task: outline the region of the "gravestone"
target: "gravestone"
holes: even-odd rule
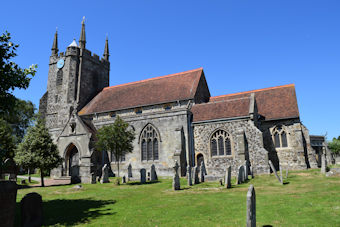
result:
[[[141,170],[140,168],[140,183],[142,184],[146,183],[146,169],[142,168]]]
[[[197,166],[195,166],[194,169],[194,184],[199,184],[199,180],[198,173],[199,171]]]
[[[241,165],[238,170],[238,176],[237,183],[239,184],[244,183],[245,179],[244,167],[245,166]]]
[[[244,177],[245,181],[249,179],[248,178],[249,172],[248,173],[249,169],[248,162],[247,159],[244,164],[244,168],[245,178]]]
[[[204,163],[202,160],[200,168],[200,176],[201,182],[204,182],[206,180],[204,179],[205,173]]]
[[[280,180],[282,184],[283,182],[283,176],[282,169],[281,165],[279,165],[280,175]]]
[[[272,160],[269,160],[269,164],[276,177],[281,184],[283,184],[283,183],[280,178],[277,174],[277,172],[272,162],[270,161]]]
[[[105,164],[102,169],[102,174],[101,181],[99,182],[104,183],[109,183],[109,168],[107,164]]]
[[[127,183],[126,182],[126,178],[127,177],[123,176],[122,181],[123,184]]]
[[[97,173],[93,172],[91,174],[91,184],[96,184],[96,174]]]
[[[321,173],[324,174],[326,173],[326,157],[324,152],[321,157]]]
[[[286,168],[286,180],[288,177],[288,165]]]
[[[203,174],[206,175],[207,175],[205,164],[203,160],[201,162],[201,171],[203,168]]]
[[[128,169],[128,179],[133,177],[132,174],[132,168],[131,164],[129,164]]]
[[[231,188],[231,166],[228,166],[226,170],[225,181],[225,188]]]
[[[151,166],[151,181],[157,181],[158,179],[157,174],[155,169],[155,165],[153,163]]]
[[[221,179],[219,179],[220,186],[223,186],[223,180]]]
[[[192,175],[191,168],[188,164],[187,169],[187,176],[188,186],[192,186]]]
[[[256,199],[255,190],[253,185],[250,185],[250,186],[247,193],[247,227],[256,227]]]
[[[174,169],[173,186],[173,190],[180,190],[180,181],[178,173],[179,166],[177,161],[176,159],[175,166],[173,167]]]
[[[22,226],[42,226],[43,222],[43,216],[42,199],[41,195],[37,193],[33,192],[34,193],[29,193],[24,196],[20,203],[21,205],[21,218]]]

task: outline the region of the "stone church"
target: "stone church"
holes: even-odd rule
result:
[[[99,172],[104,163],[109,163],[114,174],[117,168],[115,158],[111,154],[98,152],[95,148],[96,130],[102,126],[112,124],[119,115],[135,133],[134,149],[119,160],[122,174],[126,174],[128,165],[132,166],[133,178],[139,179],[140,168],[149,169],[153,163],[159,176],[172,176],[175,161],[179,162],[181,175],[186,176],[186,166],[199,166],[203,161],[206,167],[208,178],[215,179],[223,176],[228,165],[231,165],[234,176],[238,167],[247,161],[255,174],[265,174],[270,172],[268,159],[276,165],[287,166],[291,169],[301,169],[317,167],[314,149],[310,145],[309,132],[300,120],[295,89],[293,84],[213,97],[211,97],[207,82],[202,68],[110,87],[109,82],[110,69],[108,40],[106,39],[104,53],[102,58],[86,49],[85,25],[83,20],[78,46],[75,40],[67,47],[66,52],[59,52],[57,32],[55,34],[49,64],[47,91],[40,100],[39,110],[45,118],[48,129],[64,160],[63,164],[51,172],[52,177],[72,177],[86,183],[91,182],[91,172]]]

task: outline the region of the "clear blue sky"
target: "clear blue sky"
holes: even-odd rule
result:
[[[340,135],[340,76],[340,0],[220,0],[209,1],[193,0],[171,0],[69,1],[8,1],[0,16],[0,32],[7,30],[11,33],[14,41],[20,45],[16,62],[23,67],[38,63],[38,72],[32,81],[29,89],[15,91],[14,94],[21,99],[32,100],[38,108],[40,98],[46,90],[49,58],[55,30],[58,26],[59,40],[59,51],[64,51],[74,38],[79,39],[82,17],[86,16],[87,49],[101,56],[103,52],[106,33],[109,37],[111,70],[110,77],[110,86],[183,71],[203,67],[212,96],[295,83],[299,108],[302,122],[309,128],[311,134],[328,134],[328,139]]]

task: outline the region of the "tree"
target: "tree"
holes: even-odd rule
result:
[[[336,154],[340,154],[340,136],[337,138],[339,139],[333,138],[334,139],[330,142],[328,142],[328,146],[333,153]]]
[[[20,165],[29,168],[39,168],[41,177],[41,186],[44,186],[44,171],[48,171],[59,166],[63,160],[59,155],[57,147],[53,142],[50,136],[46,127],[43,119],[39,116],[35,125],[30,127],[27,132],[22,142],[17,147],[14,160]]]
[[[2,171],[4,167],[4,163],[7,158],[12,157],[14,156],[13,152],[15,148],[14,138],[12,134],[12,130],[9,124],[4,120],[0,118],[0,163],[0,174],[2,174]]]
[[[117,164],[118,170],[118,178],[119,176],[119,164],[122,156],[128,153],[132,152],[133,148],[132,142],[135,137],[134,132],[128,129],[129,124],[124,121],[118,116],[112,125],[104,126],[98,130],[97,135],[96,133],[97,138],[96,147],[99,151],[106,152],[111,152],[114,156]]]

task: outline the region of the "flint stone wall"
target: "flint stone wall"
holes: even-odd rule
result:
[[[200,153],[203,154],[206,165],[207,175],[222,178],[225,174],[226,169],[230,164],[233,177],[237,175],[237,170],[238,166],[243,165],[246,157],[249,155],[249,160],[253,168],[255,174],[269,173],[268,158],[268,152],[264,149],[262,139],[262,132],[256,127],[252,121],[245,119],[244,120],[224,121],[208,123],[204,123],[194,124],[194,132],[195,154],[196,155]],[[210,139],[212,134],[219,129],[226,130],[231,136],[232,156],[220,156],[212,157],[210,151]],[[238,142],[238,136],[240,139],[240,131],[245,134],[244,138],[246,138],[248,143],[248,154],[244,154],[245,147],[240,146],[240,142]]]

